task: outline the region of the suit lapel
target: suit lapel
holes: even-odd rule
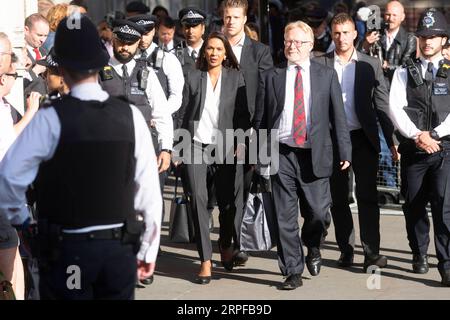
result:
[[[285,100],[286,80],[286,72],[287,68],[283,68],[281,69],[275,69],[276,74],[273,78],[273,86],[277,102],[277,108],[273,110],[274,114],[273,114],[275,121],[281,113],[284,107]]]
[[[241,54],[240,62],[240,66],[243,66],[247,65],[247,61],[248,52],[250,52],[250,48],[252,47],[252,44],[248,36],[245,36],[244,42]]]
[[[207,87],[207,81],[208,81],[206,72],[201,72],[200,83],[201,92],[201,96],[200,105],[196,113],[195,119],[199,120],[203,111],[205,102]]]
[[[227,69],[223,67],[222,68],[221,77],[221,81],[219,109],[219,121],[218,125],[220,130],[223,126],[222,125],[222,120],[224,119],[223,112],[224,114],[226,108],[223,106],[226,97],[230,97],[231,93],[228,92],[228,90],[231,86],[227,85],[227,82],[229,77],[229,73]]]
[[[361,60],[361,56],[362,55],[357,52],[357,56],[358,60],[356,62],[355,69],[355,73],[354,94],[354,105],[355,111],[359,119],[359,113],[358,115],[359,109],[358,110],[359,101],[359,93],[362,92],[360,88],[362,84],[363,81],[360,77],[361,74],[364,74],[363,65],[362,61]]]

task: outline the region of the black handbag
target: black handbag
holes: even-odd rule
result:
[[[169,237],[172,242],[183,243],[189,243],[194,242],[194,227],[193,223],[191,210],[187,195],[183,195],[177,198],[177,193],[179,177],[176,177],[174,197],[171,204],[170,217]]]

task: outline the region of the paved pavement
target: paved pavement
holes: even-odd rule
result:
[[[220,257],[217,246],[218,232],[218,211],[214,210],[215,228],[211,235],[214,250],[213,261],[216,265],[213,269],[213,279],[209,285],[199,285],[193,282],[199,267],[199,261],[195,245],[171,243],[168,238],[168,221],[170,209],[170,196],[166,197],[165,204],[167,213],[162,231],[161,254],[158,258],[154,283],[143,289],[137,289],[136,298],[140,300],[292,300],[319,299],[367,299],[372,300],[409,299],[450,299],[450,288],[441,287],[439,274],[436,267],[437,261],[433,242],[430,243],[430,272],[424,276],[410,272],[410,255],[406,237],[404,218],[398,211],[386,210],[381,219],[381,253],[389,258],[389,266],[381,271],[380,277],[363,273],[362,269],[363,257],[358,232],[357,214],[352,215],[357,229],[356,236],[355,266],[347,269],[338,268],[335,261],[339,256],[339,251],[335,241],[333,225],[329,231],[329,235],[322,251],[323,264],[320,276],[311,277],[306,268],[303,277],[303,286],[293,291],[282,291],[277,289],[277,285],[283,280],[278,268],[276,251],[252,254],[246,266],[236,268],[231,272],[227,272],[220,264]],[[166,186],[166,195],[170,194],[171,188]]]

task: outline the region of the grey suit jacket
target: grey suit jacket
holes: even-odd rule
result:
[[[241,72],[234,69],[222,68],[222,72],[221,79],[222,83],[219,108],[219,119],[218,128],[222,133],[224,138],[227,129],[243,129],[244,131],[250,128],[250,115],[248,110],[245,85],[245,81]],[[205,102],[207,86],[207,72],[196,69],[189,73],[186,78],[183,94],[183,101],[180,110],[180,114],[181,128],[188,130],[192,138],[194,137],[197,122],[199,121],[203,111]],[[232,150],[225,150],[225,155]]]
[[[380,62],[378,59],[369,56],[360,52],[357,52],[358,61],[356,62],[355,75],[354,99],[355,103],[355,111],[363,130],[374,149],[379,153],[380,151],[380,142],[378,133],[377,120],[379,121],[388,146],[393,146],[393,135],[394,127],[389,117],[389,92],[386,86],[385,80]],[[330,67],[334,68],[334,51],[322,56],[314,58],[315,61]]]
[[[310,112],[311,126],[307,136],[311,144],[312,164],[315,177],[330,177],[333,170],[333,134],[336,143],[340,161],[351,161],[351,145],[349,133],[347,126],[341,90],[335,70],[311,60],[310,71],[311,95],[311,107]],[[256,130],[263,129],[278,129],[285,101],[286,67],[270,69],[262,74],[258,92],[253,126]]]
[[[253,40],[246,36],[242,50],[240,62],[240,69],[243,73],[246,85],[246,91],[249,109],[252,119],[255,111],[255,105],[260,73],[273,67],[273,62],[269,47],[259,42]]]

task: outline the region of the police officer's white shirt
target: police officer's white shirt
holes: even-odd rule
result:
[[[164,57],[162,63],[162,67],[166,76],[167,75],[169,96],[167,100],[167,105],[168,111],[172,114],[177,111],[181,106],[183,97],[184,79],[183,72],[181,64],[178,59],[175,55],[164,52]],[[156,43],[152,43],[150,47],[146,50],[148,58],[152,54],[157,47]]]
[[[25,192],[28,186],[36,177],[41,162],[51,159],[58,144],[61,132],[61,125],[57,114],[53,106],[38,111],[32,120],[8,151],[0,165],[0,214],[5,214],[13,224],[21,224],[28,218],[28,211],[26,205]],[[140,250],[137,257],[141,260],[148,262],[155,262],[159,247],[162,204],[162,199],[159,186],[159,179],[156,158],[149,130],[141,113],[137,108],[131,105],[135,134],[135,150],[136,168],[135,175],[136,191],[134,199],[134,206],[137,211],[143,212],[146,228]],[[74,97],[83,100],[105,101],[110,96],[96,83],[85,83],[73,87],[70,94]],[[71,232],[87,232],[118,227],[123,224],[111,224],[79,229]]]
[[[197,58],[198,58],[200,51],[201,48],[204,42],[204,40],[201,40],[200,45],[195,48],[191,46],[187,46],[189,56],[192,56],[192,52],[195,50]]]
[[[406,68],[398,68],[395,72],[391,84],[389,102],[390,100],[390,117],[393,123],[403,136],[414,140],[420,132],[420,131],[410,119],[403,108],[408,106],[406,90],[407,86],[408,72]],[[441,138],[450,134],[450,114],[441,124],[434,128],[434,129]],[[443,58],[441,54],[431,61],[433,64],[433,76],[435,77],[439,67],[439,63]],[[424,79],[429,61],[421,58],[421,66],[422,76]]]
[[[207,73],[207,86],[204,105],[200,119],[193,139],[201,143],[208,144],[218,144],[217,138],[218,134],[219,112],[220,98],[222,82],[222,72],[219,76],[215,88],[213,87],[211,79],[209,73]]]
[[[16,134],[11,113],[11,109],[9,104],[4,102],[5,101],[0,97],[0,162],[10,146],[16,138]]]
[[[239,41],[236,45],[232,46],[233,53],[234,53],[236,57],[238,62],[240,63],[242,52],[246,36],[244,32],[243,31],[241,39]]]
[[[356,114],[355,105],[354,93],[355,85],[355,77],[356,63],[358,60],[357,54],[355,48],[349,62],[347,62],[340,59],[335,51],[334,58],[334,68],[338,75],[338,79],[342,89],[342,94],[348,129],[351,131],[354,130],[361,129],[361,125],[358,118]]]
[[[168,112],[167,101],[165,94],[155,73],[152,68],[146,68],[149,70],[149,74],[147,84],[146,93],[149,100],[149,103],[152,109],[152,118],[155,122],[156,130],[158,134],[158,140],[162,149],[172,150],[174,133],[173,132],[173,121],[170,113]],[[110,60],[109,65],[112,66],[119,76],[123,77],[122,65],[114,56]],[[131,59],[126,65],[128,74],[131,75],[136,64],[135,59]]]

